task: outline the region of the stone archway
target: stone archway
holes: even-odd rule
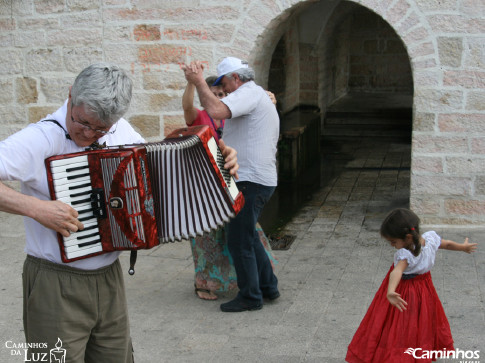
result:
[[[398,33],[409,34],[408,29],[419,24],[422,19],[410,9],[408,2],[400,2],[393,6],[367,1],[358,2],[346,1],[323,1],[317,2],[299,2],[285,10],[271,20],[261,35],[257,39],[249,58],[255,67],[259,83],[272,89],[275,84],[273,77],[278,79],[276,93],[279,93],[280,106],[283,113],[301,105],[313,105],[321,111],[322,134],[325,133],[325,115],[333,102],[353,90],[370,91],[385,93],[394,92],[396,96],[392,102],[398,102],[396,113],[404,109],[407,119],[404,126],[400,120],[397,128],[404,128],[409,138],[412,129],[413,89],[414,84],[411,66],[412,54],[431,57],[436,53],[431,43],[423,41],[420,36],[429,36],[421,26],[417,26],[417,34],[403,38]],[[357,40],[352,32],[357,25],[363,28],[367,27],[379,34],[372,39],[360,39],[361,45],[366,43],[366,52],[375,52],[372,57],[368,55],[367,62],[358,63],[353,59],[361,55],[351,49],[348,44]],[[276,52],[287,56],[283,61],[277,62],[279,69],[273,70]],[[365,16],[375,22],[376,27],[372,28],[360,18]],[[340,60],[347,61],[346,67],[335,67]],[[338,47],[342,41],[347,42],[346,47]],[[397,125],[383,125],[390,130]],[[333,60],[328,56],[333,51]],[[409,181],[406,186],[409,195]],[[411,158],[409,149],[407,159]]]

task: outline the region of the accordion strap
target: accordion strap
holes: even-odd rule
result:
[[[64,128],[57,120],[51,119],[46,119],[41,121],[46,122],[52,122],[59,126],[64,132],[66,137],[66,139],[72,140],[70,136],[66,130]]]
[[[71,140],[72,140],[71,136],[68,133],[64,128],[57,120],[51,119],[46,119],[41,121],[46,122],[50,122],[54,123],[58,126],[64,131],[66,139]],[[101,149],[106,147],[106,142],[105,142],[102,144],[100,144],[96,141],[86,148],[86,150],[96,150]]]
[[[130,267],[128,272],[130,275],[134,275],[135,272],[134,267],[136,262],[137,256],[137,250],[131,250],[130,257]]]

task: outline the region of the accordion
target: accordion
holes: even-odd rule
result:
[[[194,237],[218,228],[237,214],[244,204],[244,199],[233,178],[223,167],[224,159],[215,139],[206,125],[175,130],[161,142],[133,145],[125,145],[55,156],[46,159],[47,176],[51,199],[56,199],[71,205],[79,214],[78,218],[84,225],[84,229],[65,237],[58,233],[58,238],[62,261],[68,262],[118,250],[150,249],[160,244]]]

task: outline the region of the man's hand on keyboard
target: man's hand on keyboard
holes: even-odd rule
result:
[[[62,202],[54,200],[55,201],[44,201],[40,200],[34,208],[36,207],[34,219],[46,227],[52,229],[66,237],[70,236],[71,232],[75,232],[84,228],[83,224],[77,219],[78,215],[78,212],[70,206]]]

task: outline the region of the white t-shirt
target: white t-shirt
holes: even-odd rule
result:
[[[45,163],[45,159],[51,156],[83,151],[84,147],[77,146],[73,141],[66,138],[65,133],[59,126],[52,122],[40,121],[31,125],[0,142],[0,180],[17,180],[21,182],[21,192],[27,195],[33,196],[43,200],[50,200]],[[24,222],[26,233],[26,241],[25,252],[30,255],[62,264],[56,231],[46,228],[31,218],[24,217]],[[136,132],[126,120],[119,119],[115,134],[104,136],[98,140],[101,144],[106,141],[107,145],[120,145],[134,143],[144,143],[144,139]],[[114,252],[68,263],[69,266],[87,270],[97,269],[113,263],[118,257],[121,252]],[[55,119],[66,131],[67,100],[63,106],[54,113],[45,119]]]
[[[408,266],[404,272],[404,274],[423,274],[431,270],[434,264],[436,253],[441,243],[441,237],[433,231],[423,233],[422,237],[425,239],[425,246],[422,246],[420,254],[418,256],[414,256],[411,251],[404,248],[398,250],[394,255],[394,266],[396,266],[398,262],[405,259],[408,263]]]
[[[226,145],[236,148],[239,166],[239,181],[248,181],[268,186],[277,186],[276,154],[280,123],[276,108],[264,89],[253,82],[249,81],[240,86],[237,90],[220,100],[227,105],[233,115],[230,119],[226,119],[222,137]]]

